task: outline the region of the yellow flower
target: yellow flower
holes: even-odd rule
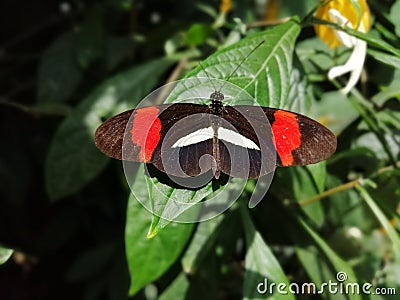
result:
[[[370,28],[370,12],[369,7],[365,0],[359,0],[358,3],[360,7],[361,19],[359,19],[358,13],[356,7],[353,5],[351,0],[327,0],[322,3],[320,7],[316,11],[315,16],[320,19],[332,22],[342,26],[348,26],[355,30],[358,30],[362,32],[367,32]],[[317,34],[330,48],[334,48],[343,44],[343,41],[337,37],[337,30],[325,25],[316,24],[314,27]],[[339,13],[345,20],[349,21],[344,24],[340,24],[340,22],[335,14],[335,11]]]
[[[224,14],[228,13],[231,9],[231,0],[221,0],[220,5],[220,12]]]
[[[314,27],[317,34],[328,46],[332,48],[343,45],[349,48],[353,48],[353,51],[347,62],[343,65],[334,67],[329,72],[327,77],[331,80],[346,73],[350,72],[350,77],[346,87],[341,90],[346,95],[357,83],[361,75],[366,55],[367,46],[366,42],[349,35],[343,31],[334,29],[327,25],[316,24]],[[351,3],[356,0],[329,0],[323,2],[317,10],[315,14],[317,18],[335,23],[342,27],[346,26],[364,33],[370,29],[370,10],[365,0],[358,0],[359,12],[356,8],[356,4]]]

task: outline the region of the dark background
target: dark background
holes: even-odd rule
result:
[[[12,258],[0,267],[0,299],[125,299],[129,284],[129,274],[125,256],[124,235],[127,202],[129,190],[126,186],[120,162],[112,161],[101,174],[77,192],[54,201],[47,195],[44,163],[55,132],[62,120],[103,81],[133,66],[164,55],[164,47],[167,40],[173,38],[179,42],[182,34],[194,23],[212,24],[213,19],[198,9],[199,1],[143,1],[116,0],[64,2],[60,1],[0,0],[0,245],[15,249]],[[351,226],[360,226],[369,237],[374,236],[381,226],[353,191],[332,196],[331,202],[323,202],[324,222],[317,230],[331,247],[345,258],[359,258],[358,273],[368,280],[384,268],[389,259],[379,253],[391,248],[385,243],[378,250],[373,242],[368,246],[374,250],[361,250],[360,239],[351,245],[344,233]],[[280,197],[292,193],[296,171],[278,171],[277,181],[271,191],[276,193],[252,213],[256,223],[276,252],[287,273],[297,279],[310,281],[303,267],[294,254],[292,246],[303,246],[304,241],[289,240],[290,233],[296,236],[298,224],[289,218]],[[231,273],[220,278],[224,286],[215,292],[222,299],[240,298],[244,271],[243,262],[245,254],[242,229],[237,210],[228,219],[226,228],[233,228],[232,241],[227,242],[234,250],[222,259]],[[374,157],[367,151],[350,155],[330,166],[330,188],[344,184],[358,176],[367,176],[389,164],[387,159],[379,157],[383,149],[378,147]],[[360,88],[368,99],[393,79],[394,69],[369,57],[365,65],[369,76]],[[395,214],[396,198],[399,194],[396,178],[382,177],[377,180],[380,189],[376,190],[374,196],[386,195],[386,215]],[[361,135],[372,132],[368,126],[357,128],[362,121],[362,116],[356,116],[339,137],[340,151],[347,151]],[[397,47],[400,39],[392,34],[394,27],[380,11],[387,13],[393,1],[372,1],[377,21],[387,27],[385,39]],[[264,12],[257,11],[253,1],[236,1],[232,15],[250,23],[265,18]],[[315,95],[322,96],[325,91],[337,88],[324,77],[327,71],[311,64],[320,81],[314,84]],[[163,291],[180,271],[179,260],[157,283]],[[193,45],[200,49],[202,59],[215,51],[214,47],[202,42],[198,44],[193,40],[180,46],[191,49]],[[309,8],[299,2],[285,1],[293,6],[281,5],[292,15],[309,13]],[[376,108],[376,112],[399,111],[398,102],[390,100]],[[312,27],[303,28],[299,42],[315,35]],[[352,215],[342,208],[355,199],[356,214]],[[201,274],[192,281],[202,287],[203,279],[215,279],[207,274]],[[218,9],[220,1],[206,0],[201,2]],[[171,72],[167,72],[159,80],[162,85]],[[211,256],[215,265],[221,262],[221,257]],[[145,292],[141,291],[136,298],[145,299]],[[54,76],[56,88],[47,81]],[[339,117],[342,112],[338,107],[336,112]],[[225,27],[218,33],[230,31]],[[386,133],[379,127],[379,135]],[[60,48],[60,39],[66,44]],[[398,162],[399,154],[393,151]],[[103,256],[112,257],[103,261]]]
[[[24,0],[20,1],[2,0],[0,4],[0,133],[1,139],[0,162],[0,241],[2,245],[16,249],[12,258],[0,268],[0,299],[80,299],[85,285],[96,277],[104,277],[111,272],[114,264],[120,264],[125,271],[125,292],[129,281],[124,250],[124,231],[125,209],[128,192],[119,188],[121,179],[105,175],[101,176],[77,194],[52,204],[46,194],[44,183],[44,162],[52,135],[68,110],[91,91],[102,80],[134,64],[163,53],[163,40],[160,36],[160,27],[151,23],[149,17],[155,6],[161,13],[163,23],[176,23],[196,17],[191,6],[183,7],[186,1],[179,4],[179,10],[175,1],[142,1],[129,8],[124,8],[123,1],[81,1],[65,2],[48,0],[36,1]],[[116,65],[111,68],[105,67],[104,51],[81,70],[83,78],[64,105],[50,108],[36,106],[37,100],[39,66],[47,48],[60,36],[66,32],[76,32],[96,9],[101,17],[98,30],[109,36],[127,38],[132,34],[153,35],[155,39],[142,51],[136,51],[135,46],[128,46]],[[78,282],[68,280],[69,274],[82,253],[110,241],[118,245],[114,262],[100,266],[96,272]],[[62,12],[62,5],[69,5],[70,12]],[[116,162],[108,167],[114,169],[121,167]]]

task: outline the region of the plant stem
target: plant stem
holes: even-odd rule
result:
[[[297,202],[301,206],[307,205],[324,198],[337,193],[340,192],[360,186],[363,181],[365,181],[365,179],[359,178],[357,179],[356,179],[346,183],[330,189],[322,193],[304,200]],[[384,167],[380,169],[375,173],[368,177],[368,178],[372,178],[383,173],[387,172],[392,171],[396,168],[400,167],[400,161],[396,161],[395,166],[390,166]]]
[[[315,196],[312,197],[305,200],[299,201],[299,205],[303,206],[306,205],[310,204],[321,199],[329,196],[336,193],[351,189],[359,185],[361,181],[361,179],[357,179],[352,181],[351,181],[342,185],[335,187]]]

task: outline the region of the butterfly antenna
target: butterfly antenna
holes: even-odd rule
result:
[[[229,80],[236,72],[248,57],[257,49],[266,41],[263,40],[246,55],[242,60],[231,73],[225,81],[223,85],[220,88],[218,92],[220,92],[224,86]]]
[[[218,91],[217,90],[211,79],[209,75],[201,63],[200,61],[199,64],[201,68],[205,73],[211,84],[214,89],[214,91]]]

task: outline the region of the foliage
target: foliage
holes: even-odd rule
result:
[[[324,22],[311,16],[319,1],[272,1],[262,2],[234,1],[230,12],[220,11],[214,1],[158,1],[112,1],[75,1],[59,27],[53,29],[51,41],[33,43],[41,53],[40,60],[34,63],[32,74],[37,82],[29,90],[12,95],[12,82],[24,79],[24,72],[16,72],[1,86],[6,89],[0,99],[3,137],[7,142],[0,155],[1,182],[0,221],[3,226],[0,237],[0,259],[0,282],[6,282],[7,274],[15,274],[16,260],[8,259],[12,253],[23,253],[32,285],[51,287],[37,288],[36,298],[125,299],[129,297],[136,299],[309,299],[308,293],[281,295],[273,285],[281,283],[314,283],[317,287],[328,281],[338,282],[338,274],[346,273],[346,282],[372,285],[381,288],[400,288],[399,190],[400,116],[400,25],[398,15],[400,1],[368,1],[374,20],[370,33],[363,33],[332,25],[367,42],[368,50],[363,75],[357,86],[346,96],[337,91],[346,84],[346,76],[330,81],[327,76],[330,69],[346,61],[352,51],[344,47],[330,49],[315,35],[312,24]],[[127,187],[120,162],[108,159],[94,147],[93,134],[98,125],[107,118],[133,107],[158,86],[175,79],[205,76],[205,71],[209,77],[226,80],[246,90],[261,105],[287,109],[311,116],[332,129],[338,137],[338,150],[328,161],[305,167],[278,168],[266,197],[255,207],[249,210],[248,204],[255,181],[249,181],[239,199],[228,211],[208,221],[195,224],[173,223],[152,215],[140,205]],[[142,168],[135,174],[134,193],[163,204],[158,208],[160,214],[166,213],[169,199],[179,198],[195,204],[218,190],[213,183],[198,191],[176,189],[145,176]],[[325,292],[314,299],[396,299],[387,295],[330,294]],[[177,86],[168,100],[172,102],[192,86]],[[260,294],[256,289],[265,279],[274,293]],[[32,299],[22,292],[7,292],[3,296],[19,295],[21,299]],[[156,188],[168,191],[168,197],[153,192]],[[260,50],[248,55],[261,42]],[[5,48],[4,56],[11,55],[11,49]],[[10,68],[0,72],[6,78]],[[16,289],[19,285],[11,284],[8,289]]]

